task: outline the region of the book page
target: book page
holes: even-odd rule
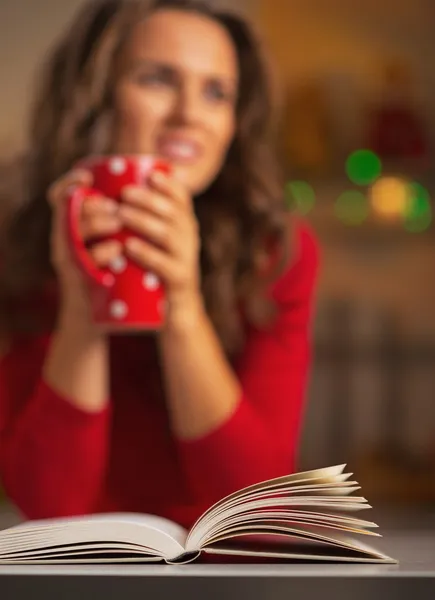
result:
[[[151,549],[146,549],[135,545],[111,543],[83,543],[85,544],[61,545],[56,545],[43,549],[21,552],[9,552],[5,553],[0,556],[0,565],[20,561],[20,563],[32,564],[36,561],[52,564],[55,559],[67,560],[74,564],[78,558],[90,563],[97,559],[105,558],[109,562],[114,559],[129,557],[139,558],[144,561],[162,561],[166,560],[165,556],[157,553]]]
[[[250,515],[249,519],[243,516],[237,515],[216,527],[206,536],[201,541],[201,548],[212,540],[219,536],[228,534],[236,530],[240,527],[247,529],[251,527],[265,526],[290,528],[293,527],[302,533],[308,535],[314,532],[331,532],[338,531],[362,535],[377,537],[382,537],[378,533],[373,531],[376,525],[362,520],[346,521],[330,518],[323,518],[311,519],[298,517],[296,512],[291,515],[285,512],[275,511],[265,511]]]
[[[366,554],[372,558],[378,558],[386,556],[374,548],[362,542],[336,532],[331,532],[326,535],[315,531],[308,533],[293,527],[281,527],[271,528],[260,525],[250,530],[238,529],[227,535],[220,536],[201,549],[209,553],[222,548],[237,548],[239,552],[247,551],[257,554],[261,551],[261,545],[267,544],[268,548],[284,555],[294,552],[295,545],[299,547],[305,547],[307,557],[312,553],[332,553],[339,555],[348,552],[355,552],[359,554]]]
[[[130,513],[110,513],[90,516],[30,521],[0,532],[0,562],[7,561],[8,557],[25,552],[28,559],[36,551],[50,548],[52,553],[61,552],[63,548],[73,545],[86,545],[91,544],[98,545],[107,552],[107,545],[112,545],[114,549],[119,549],[119,545],[133,545],[141,548],[144,553],[167,559],[173,559],[184,553],[184,547],[187,537],[187,531],[175,523],[163,518],[152,515],[145,515]]]
[[[244,557],[248,560],[263,560],[271,559],[275,562],[280,561],[329,562],[378,563],[397,564],[396,560],[363,543],[354,544],[350,547],[335,546],[325,543],[288,537],[271,539],[267,536],[251,536],[246,538],[242,537],[238,540],[224,541],[203,549],[206,554],[224,555],[235,557]]]
[[[296,485],[300,482],[305,481],[309,482],[317,479],[319,483],[325,483],[337,481],[337,477],[343,474],[346,464],[329,467],[325,467],[321,469],[315,469],[311,471],[305,471],[301,473],[294,473],[273,479],[269,479],[246,487],[223,498],[211,506],[197,521],[192,528],[191,531],[195,528],[199,521],[203,520],[207,516],[209,512],[213,511],[223,504],[225,504],[236,498],[248,495],[252,492],[258,491],[264,489],[270,489],[276,486],[285,485],[289,486]],[[344,476],[345,478],[350,477],[352,472]]]
[[[229,504],[241,502],[246,498],[257,493],[273,491],[273,489],[298,487],[302,485],[312,485],[333,484],[342,483],[352,475],[352,473],[342,474],[346,465],[344,464],[300,473],[295,473],[254,484],[231,494],[222,499],[210,507],[196,522],[191,529],[191,534],[211,516],[209,515],[224,510]]]
[[[238,504],[231,507],[222,513],[218,514],[212,519],[208,519],[204,523],[200,522],[189,534],[186,543],[186,549],[191,550],[201,547],[205,539],[209,538],[218,527],[224,526],[227,521],[237,515],[240,522],[249,523],[251,518],[275,509],[284,511],[288,514],[296,510],[303,511],[314,507],[318,510],[341,511],[353,511],[371,508],[364,497],[349,496],[299,496],[295,497],[289,496],[266,498]]]
[[[300,496],[314,495],[322,497],[331,496],[340,496],[349,495],[354,492],[361,489],[358,483],[353,481],[347,481],[345,486],[341,480],[337,482],[333,482],[308,485],[289,486],[287,485],[263,489],[259,491],[252,492],[248,495],[235,497],[207,512],[200,520],[195,527],[194,531],[206,529],[213,526],[214,522],[224,519],[236,506],[243,510],[243,506],[248,506],[252,501],[280,498],[278,497],[289,496],[295,497]]]
[[[12,559],[6,563],[9,565],[24,565],[28,566],[33,565],[85,565],[108,564],[112,565],[116,564],[135,563],[156,563],[163,562],[163,558],[155,556],[136,555],[120,553],[119,554],[109,553],[102,554],[98,553],[79,555],[79,554],[72,556],[68,555],[62,556],[55,555],[43,558]]]

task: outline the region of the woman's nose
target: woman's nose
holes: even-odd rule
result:
[[[183,84],[178,88],[176,96],[174,100],[173,115],[174,120],[184,123],[192,123],[199,119],[201,114],[201,97],[199,88],[193,84]]]

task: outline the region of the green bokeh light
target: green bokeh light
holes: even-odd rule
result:
[[[369,214],[369,205],[365,194],[357,190],[349,190],[342,193],[337,199],[335,203],[335,214],[344,224],[353,226],[362,224],[367,218]]]
[[[346,162],[346,172],[350,180],[357,185],[368,185],[372,183],[380,176],[382,169],[382,164],[380,158],[373,152],[369,150],[361,149],[350,154]]]
[[[314,207],[316,202],[316,198],[314,190],[311,185],[304,181],[291,181],[286,184],[285,192],[286,202],[288,208],[297,210],[300,214],[305,215],[309,213]]]
[[[404,223],[405,227],[409,232],[416,233],[422,232],[426,230],[430,227],[433,219],[430,195],[427,189],[417,182],[414,182],[409,185],[410,191],[410,197],[408,205],[404,215]]]

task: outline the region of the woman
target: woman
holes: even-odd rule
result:
[[[292,228],[284,206],[269,137],[271,110],[268,83],[256,44],[246,24],[234,16],[215,12],[192,0],[123,1],[90,2],[54,51],[34,112],[27,188],[28,194],[3,235],[1,291],[3,355],[0,372],[0,473],[7,494],[28,519],[111,511],[137,511],[159,514],[187,526],[212,502],[242,486],[290,472],[294,468],[309,358],[309,324],[317,258],[313,237],[301,223]],[[119,211],[112,203],[87,201],[80,228],[89,243],[126,225],[138,234],[123,249],[116,242],[92,243],[90,251],[97,264],[106,266],[123,251],[164,280],[169,301],[165,327],[158,336],[106,336],[92,325],[84,281],[72,262],[64,237],[62,215],[66,189],[73,183],[92,183],[88,172],[70,170],[79,157],[94,153],[156,153],[173,163],[172,177],[155,176],[149,189],[126,187],[123,206]]]

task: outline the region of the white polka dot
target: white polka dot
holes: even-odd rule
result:
[[[123,256],[117,256],[110,264],[110,268],[113,272],[118,274],[123,272],[126,268],[127,264],[127,259]]]
[[[118,320],[122,320],[123,319],[127,316],[128,312],[128,307],[126,303],[124,301],[120,300],[115,300],[111,303],[110,308],[110,313],[112,317]]]
[[[146,289],[150,291],[154,291],[159,288],[160,282],[160,281],[158,277],[153,273],[150,272],[145,274],[143,280],[143,284],[145,288]]]
[[[120,157],[117,157],[112,159],[109,164],[109,171],[114,175],[120,175],[124,174],[127,168],[127,165],[126,160]]]

